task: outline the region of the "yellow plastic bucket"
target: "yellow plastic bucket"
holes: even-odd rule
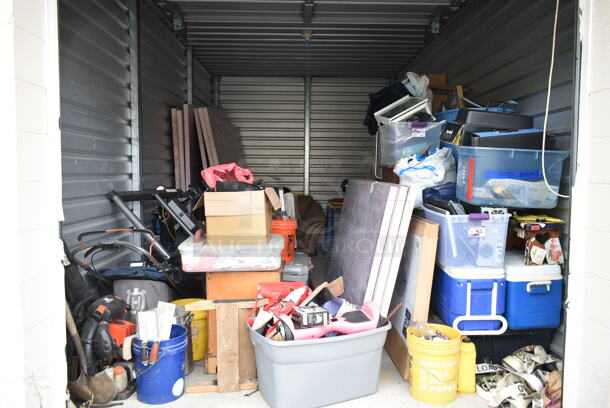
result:
[[[207,311],[193,311],[193,319],[191,323],[191,339],[193,355],[193,360],[200,360],[204,358],[207,348]],[[181,299],[171,302],[179,306],[187,306],[185,305],[198,301],[205,299],[190,298],[188,299]]]
[[[448,336],[450,340],[446,341],[432,341],[423,339],[413,335],[409,327],[406,341],[410,358],[410,391],[412,396],[421,402],[440,405],[451,403],[456,400],[461,341],[460,333],[454,329],[443,325],[429,324],[434,328]]]

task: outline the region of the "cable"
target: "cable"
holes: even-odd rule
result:
[[[562,198],[570,198],[570,195],[564,195],[554,191],[549,184],[546,173],[545,164],[546,136],[550,103],[552,80],[555,55],[555,50],[557,27],[559,4],[559,0],[556,0],[556,6],[555,10],[552,43],[551,57],[546,102],[544,119],[542,141],[542,171],[545,184],[548,190],[555,195]]]

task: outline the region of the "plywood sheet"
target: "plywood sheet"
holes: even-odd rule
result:
[[[341,218],[338,226],[333,248],[331,259],[327,273],[327,280],[332,281],[340,276],[344,277],[345,291],[343,297],[350,302],[357,304],[362,304],[365,296],[382,223],[386,207],[389,191],[393,184],[360,179],[350,179],[345,195]]]
[[[229,122],[223,109],[216,107],[205,107],[200,110],[206,146],[210,160],[210,165],[216,161],[220,164],[235,162],[242,167],[246,166],[239,129],[234,126]]]
[[[174,178],[175,182],[174,184],[175,188],[180,189],[182,188],[181,163],[181,151],[179,138],[180,138],[178,130],[178,111],[175,107],[171,109],[172,129],[173,155],[174,167]]]

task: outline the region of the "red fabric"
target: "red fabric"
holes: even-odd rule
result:
[[[254,180],[252,172],[248,169],[241,168],[235,163],[227,163],[229,164],[224,164],[207,168],[200,173],[203,179],[210,188],[215,188],[218,181],[238,181],[252,184]]]

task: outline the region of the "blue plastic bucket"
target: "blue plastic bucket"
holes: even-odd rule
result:
[[[183,395],[185,388],[185,352],[187,345],[187,329],[178,325],[173,325],[171,330],[170,339],[160,342],[158,360],[153,364],[146,365],[142,364],[141,351],[141,343],[140,339],[135,339],[133,347],[137,373],[136,383],[137,399],[141,402],[149,404],[164,404],[175,400]]]

